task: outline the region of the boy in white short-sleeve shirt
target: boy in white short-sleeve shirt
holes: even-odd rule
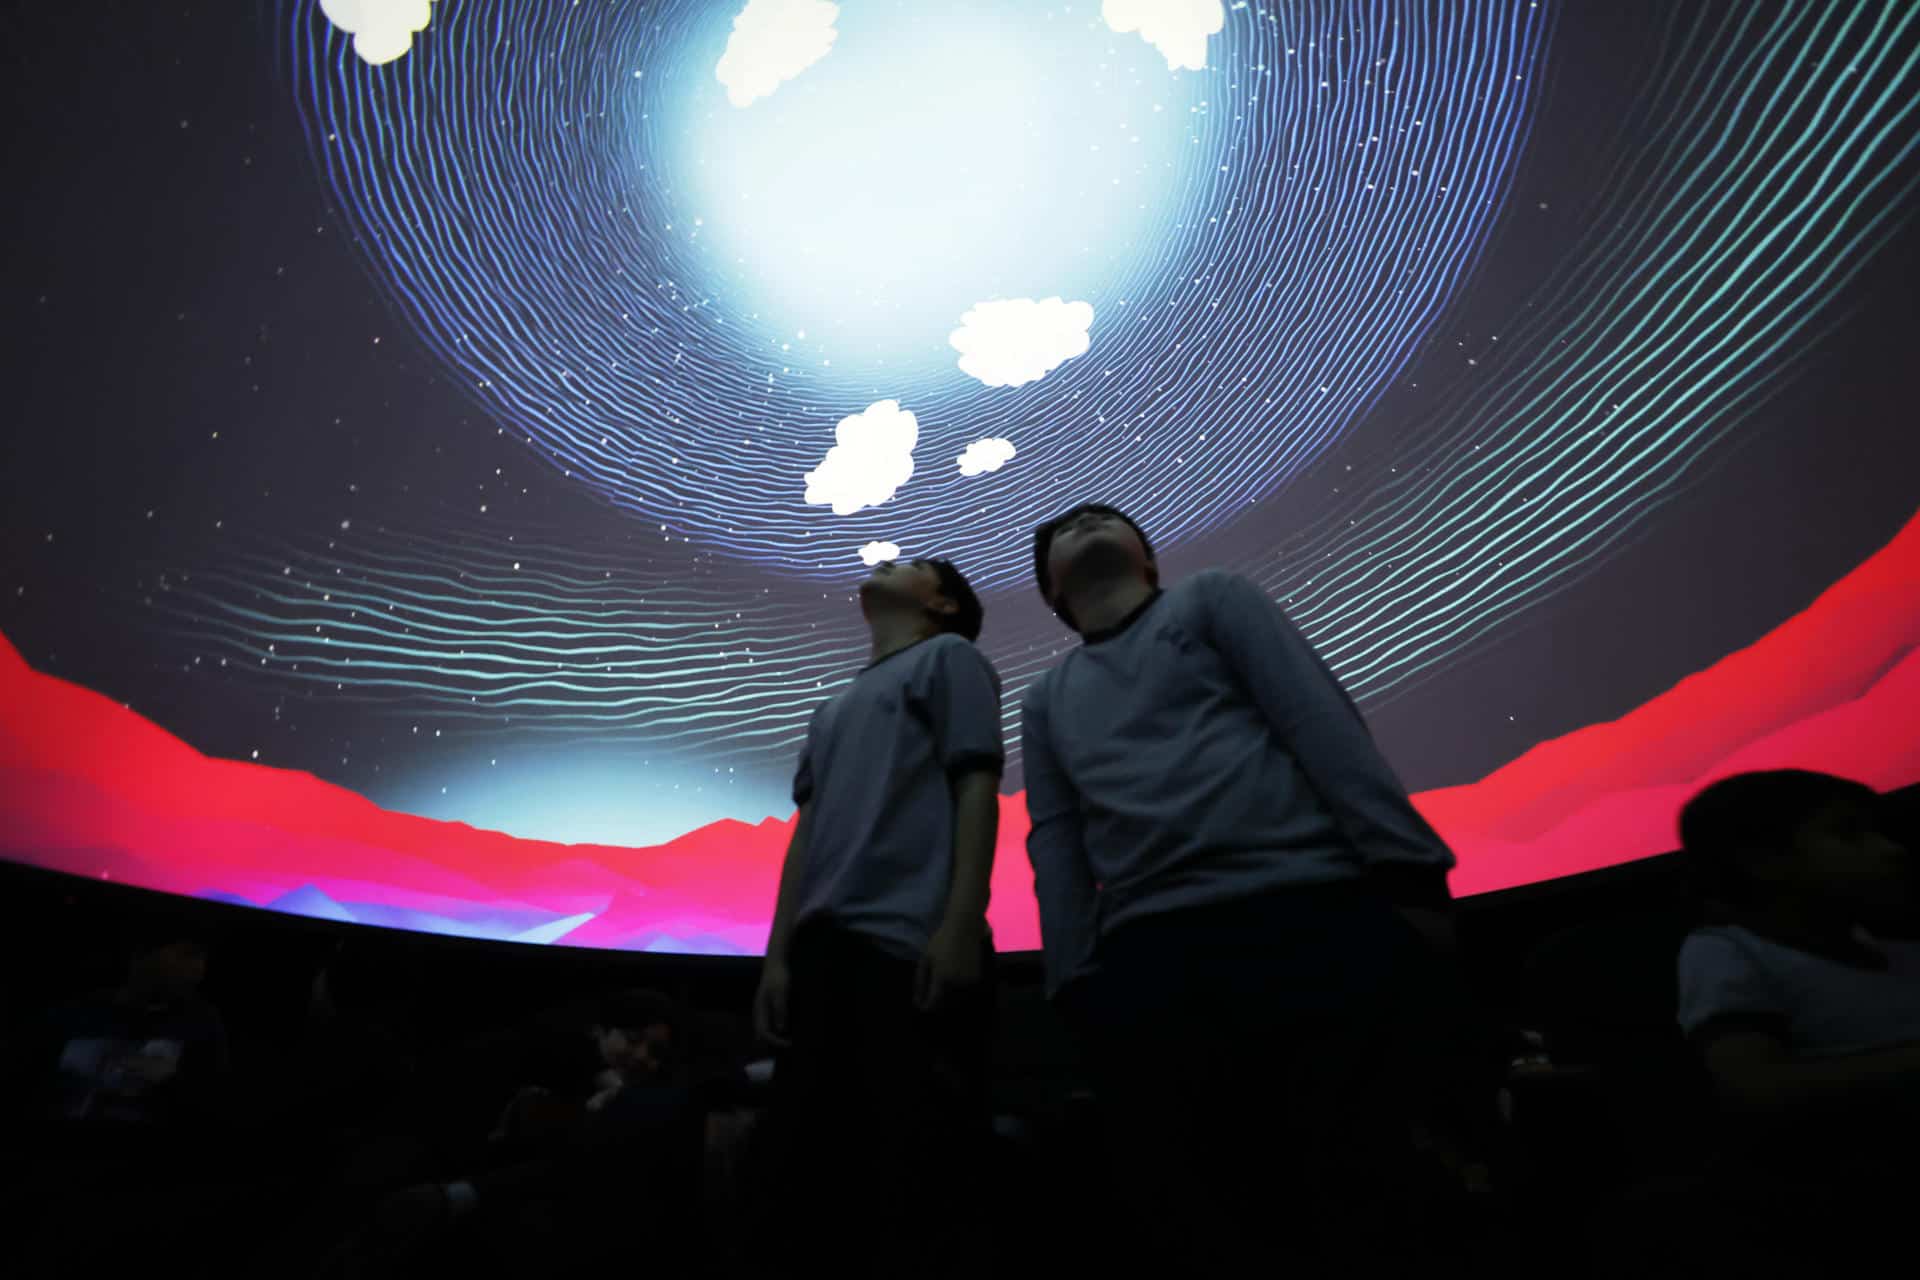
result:
[[[994,998],[991,937],[984,919],[997,825],[1002,751],[999,678],[976,644],[983,611],[963,576],[948,561],[919,560],[878,564],[859,590],[872,641],[870,662],[813,714],[793,784],[799,816],[786,860],[755,1009],[756,1030],[777,1049],[769,1145],[775,1167],[769,1264],[793,1274],[944,1274],[943,1267],[962,1267],[983,1226],[965,1207],[981,1182],[972,1164],[987,1138],[986,1087]],[[849,1212],[861,1221],[849,1240]]]

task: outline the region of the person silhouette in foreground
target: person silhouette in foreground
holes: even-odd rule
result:
[[[35,1070],[28,1123],[10,1131],[8,1151],[23,1182],[7,1191],[26,1241],[18,1256],[58,1259],[77,1274],[137,1265],[156,1256],[180,1256],[209,1271],[222,1264],[218,1218],[235,1197],[230,1185],[240,1181],[228,1166],[233,1128],[228,1041],[222,1015],[200,993],[211,949],[195,934],[161,921],[133,929],[121,983],[49,1010],[37,1028],[22,1028]]]
[[[542,1016],[528,1032],[522,1066],[527,1082],[508,1100],[481,1149],[463,1152],[450,1180],[419,1183],[385,1197],[368,1227],[346,1241],[330,1260],[331,1274],[371,1276],[461,1269],[460,1259],[483,1255],[503,1274],[536,1266],[593,1266],[628,1254],[621,1230],[647,1238],[650,1263],[677,1274],[695,1246],[705,1118],[695,1089],[689,1087],[679,1046],[680,1009],[657,990],[619,990]]]
[[[204,1143],[229,1065],[226,1033],[220,1014],[199,994],[208,963],[209,946],[192,936],[173,937],[157,925],[153,935],[131,946],[125,980],[116,989],[55,1009],[49,1020],[60,1048],[54,1075],[56,1108],[61,1118],[86,1125],[104,1138],[141,1138],[164,1132],[189,1144]]]
[[[1431,1084],[1425,1047],[1456,1002],[1442,955],[1451,951],[1450,852],[1416,810],[1338,682],[1274,602],[1244,578],[1208,570],[1163,590],[1150,541],[1131,519],[1108,505],[1084,504],[1039,527],[1033,545],[1040,594],[1083,642],[1029,688],[1023,707],[1023,756],[1048,993],[1083,1038],[1137,1223],[1157,1228],[1165,1261],[1219,1275],[1254,1251],[1270,1261],[1364,1267],[1381,1246],[1407,1241],[1411,1194],[1401,1168],[1413,1089]]]
[[[792,789],[799,815],[783,869],[754,1015],[757,1034],[777,1049],[768,1117],[768,1241],[779,1265],[797,1275],[816,1262],[840,1273],[939,1274],[942,1266],[959,1267],[986,1224],[966,1219],[978,1178],[973,1162],[987,1131],[986,1081],[993,1015],[992,944],[985,917],[997,824],[1002,749],[999,678],[975,644],[984,615],[964,576],[947,561],[880,563],[859,587],[859,603],[871,634],[870,662],[813,714]]]
[[[1652,1251],[1674,1274],[1708,1264],[1760,1274],[1818,1274],[1840,1264],[1911,1254],[1910,1218],[1920,1146],[1920,862],[1891,834],[1884,800],[1864,784],[1810,771],[1780,770],[1734,775],[1701,790],[1680,813],[1682,854],[1713,921],[1689,934],[1678,955],[1679,1023],[1700,1056],[1722,1105],[1722,1156],[1681,1209],[1691,1231],[1662,1230]]]
[[[567,1028],[569,1035],[543,1036],[531,1056],[534,1080],[520,1086],[502,1109],[488,1139],[483,1166],[456,1180],[412,1186],[390,1199],[384,1209],[409,1225],[449,1225],[540,1195],[578,1199],[577,1184],[606,1179],[606,1168],[625,1156],[618,1139],[631,1136],[608,1118],[623,1115],[622,1103],[649,1088],[671,1085],[678,1013],[672,1001],[660,993],[645,989],[620,991],[597,999],[591,1022]]]

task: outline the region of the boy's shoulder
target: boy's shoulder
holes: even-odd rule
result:
[[[1268,592],[1247,575],[1227,569],[1215,567],[1201,570],[1191,574],[1166,593],[1171,596],[1179,592],[1190,608],[1200,610],[1225,606],[1232,608],[1253,605],[1272,606],[1276,603]]]
[[[918,656],[925,660],[948,658],[958,655],[974,655],[983,662],[987,660],[975,643],[954,632],[944,631],[927,638],[915,647]]]
[[[1225,569],[1209,568],[1192,573],[1161,589],[1157,605],[1135,624],[1138,634],[1147,635],[1168,627],[1205,628],[1219,620],[1224,613],[1231,614],[1249,602],[1271,603],[1265,592],[1243,575]]]
[[[1736,981],[1773,983],[1820,960],[1814,954],[1737,923],[1719,922],[1696,927],[1684,937],[1676,960],[1682,982],[1715,982]]]
[[[926,639],[914,647],[909,665],[915,669],[938,668],[950,668],[968,663],[994,673],[993,664],[975,642],[955,633],[943,632]]]
[[[1023,712],[1030,714],[1036,711],[1044,713],[1058,673],[1072,656],[1071,650],[1065,658],[1042,671],[1029,682],[1021,696]]]
[[[1755,959],[1764,940],[1741,926],[1725,923],[1697,925],[1687,932],[1681,943],[1679,959],[1682,966],[1692,963],[1724,963],[1728,957],[1738,956],[1743,959]]]
[[[998,689],[1001,678],[985,653],[972,641],[953,633],[941,633],[929,637],[861,672],[848,691],[858,688],[868,691],[869,696],[882,690],[904,690],[910,692],[969,677],[968,672],[981,672]]]
[[[1224,587],[1231,589],[1251,585],[1250,580],[1243,575],[1224,568],[1212,567],[1196,571],[1185,578],[1168,592],[1185,588],[1202,594],[1214,592]]]

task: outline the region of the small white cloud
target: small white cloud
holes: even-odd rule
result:
[[[838,33],[834,27],[839,7],[824,0],[750,0],[733,21],[733,30],[714,72],[735,107],[743,108],[762,97],[770,96],[782,83],[797,76],[829,53]]]
[[[891,542],[873,541],[865,545],[859,552],[862,563],[870,567],[880,563],[897,560],[902,552],[899,546]]]
[[[846,515],[887,502],[914,472],[912,453],[918,438],[917,421],[912,413],[901,409],[895,399],[874,403],[861,413],[844,418],[836,425],[836,442],[819,466],[805,474],[805,501],[810,504],[830,504],[836,515]]]
[[[342,32],[353,36],[355,53],[365,62],[378,66],[397,60],[410,50],[414,34],[427,28],[432,16],[432,0],[320,0],[320,7],[330,23]]]
[[[1223,30],[1225,15],[1220,0],[1103,0],[1102,15],[1110,29],[1122,34],[1136,31],[1165,56],[1170,69],[1205,69],[1208,37]]]
[[[1017,451],[1013,443],[1006,438],[986,438],[972,442],[957,459],[961,474],[966,477],[996,471],[1015,456]]]
[[[1086,353],[1090,344],[1088,333],[1094,314],[1089,302],[1066,302],[1054,297],[1039,301],[1031,299],[1000,300],[978,303],[961,317],[961,327],[950,335],[950,344],[961,353],[959,368],[988,386],[1016,387],[1039,379],[1065,361]]]

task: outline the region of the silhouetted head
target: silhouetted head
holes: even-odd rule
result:
[[[210,951],[206,942],[191,934],[161,930],[137,935],[129,941],[126,990],[129,997],[146,1000],[178,1000],[194,993],[205,979]]]
[[[1149,538],[1129,516],[1107,504],[1085,503],[1039,526],[1034,535],[1034,563],[1037,585],[1045,601],[1068,626],[1079,629],[1065,600],[1073,584],[1093,578],[1134,574],[1150,587],[1158,585],[1158,568]]]
[[[605,1065],[630,1077],[652,1077],[664,1073],[672,1063],[676,1047],[678,1022],[677,1007],[669,997],[654,990],[640,989],[617,993],[602,1000],[597,1022],[589,1029]]]
[[[1910,852],[1888,833],[1881,796],[1862,783],[1802,769],[1737,774],[1708,786],[1684,805],[1679,822],[1684,858],[1705,896],[1736,908],[1759,908],[1796,900],[1857,924],[1911,911],[1915,903],[1915,868]]]
[[[876,609],[903,609],[923,615],[937,631],[950,631],[970,641],[977,641],[983,624],[984,610],[966,578],[949,560],[923,558],[904,561],[884,561],[876,565],[860,587],[862,605],[870,617]]]

